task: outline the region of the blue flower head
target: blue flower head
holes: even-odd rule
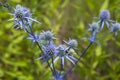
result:
[[[89,25],[90,26],[89,31],[92,31],[92,35],[89,40],[91,42],[95,42],[96,38],[96,35],[99,31],[99,26],[97,22],[95,22]]]
[[[50,44],[46,44],[48,45],[42,47],[44,52],[44,54],[50,55],[54,55],[56,52],[56,48],[53,42],[50,42]]]
[[[12,13],[10,14],[14,16],[14,18],[9,20],[14,20],[15,21],[14,26],[18,26],[16,27],[21,29],[23,29],[21,28],[27,29],[28,24],[30,26],[31,26],[31,22],[34,21],[40,23],[36,20],[31,18],[32,16],[29,9],[25,7],[20,6],[22,5],[17,5],[14,9],[14,13]]]
[[[15,9],[14,10],[14,14],[13,14],[15,18],[16,19],[21,20],[19,19],[24,19],[26,17],[31,17],[31,13],[30,13],[29,9],[26,8],[21,6],[22,5],[17,5]]]
[[[52,56],[56,54],[56,48],[53,42],[50,42],[50,43],[44,46],[42,46],[43,52],[43,53],[40,58],[37,59],[43,59],[44,62],[48,61]]]
[[[54,39],[55,39],[54,36],[53,32],[51,31],[43,31],[41,34],[41,39],[44,40],[50,41]]]
[[[89,27],[89,31],[95,32],[99,32],[99,26],[97,22],[93,22],[95,23],[89,24],[90,29]]]
[[[74,49],[77,48],[78,44],[77,40],[73,39],[70,39],[67,43],[67,44],[69,47]]]
[[[112,24],[112,26],[110,30],[110,32],[114,32],[116,37],[118,33],[119,30],[120,32],[120,24],[118,23],[114,23],[116,24]]]
[[[33,34],[29,34],[29,36],[30,37],[26,38],[32,40],[33,44],[35,42],[39,42],[40,40],[40,35],[36,34],[35,35]]]
[[[100,16],[100,20],[101,20],[105,21],[106,19],[106,21],[110,19],[110,12],[107,10],[103,10],[102,12],[101,10]]]
[[[75,64],[75,62],[77,59],[73,57],[72,53],[70,53],[68,49],[69,49],[67,46],[63,45],[59,45],[57,48],[57,52],[56,55],[57,53],[55,60],[54,58],[54,62],[57,62],[58,59],[62,60],[61,61],[62,67],[64,67],[65,59],[66,59],[72,63],[73,64]]]
[[[60,45],[56,48],[57,52],[57,55],[60,57],[65,57],[63,56],[67,53],[65,53],[65,49],[68,48],[64,45]]]
[[[110,19],[110,12],[108,10],[105,10],[101,11],[101,12],[99,16],[100,22],[99,20],[100,24],[100,29],[103,29],[104,25],[105,23],[106,25],[109,30],[110,24],[111,23],[115,21],[111,20]]]

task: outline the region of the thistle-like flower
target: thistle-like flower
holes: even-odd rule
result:
[[[112,26],[110,30],[110,32],[114,32],[116,37],[118,33],[119,30],[120,32],[120,24],[118,23],[114,23],[116,24],[112,24]]]
[[[110,14],[108,10],[103,10],[100,14],[100,20],[109,20],[110,18]]]
[[[36,59],[38,60],[39,59],[43,59],[44,62],[48,61],[52,56],[56,54],[57,50],[56,52],[56,48],[53,42],[50,42],[50,43],[44,46],[42,46],[43,52],[43,53],[40,58]]]
[[[75,49],[77,48],[78,44],[77,40],[73,39],[70,39],[68,42],[64,41],[68,46],[69,48],[70,50],[70,48]]]
[[[87,30],[94,32],[99,32],[99,26],[97,22],[93,22],[95,23],[89,24],[89,27],[91,27]]]
[[[96,35],[99,31],[99,26],[97,22],[93,22],[95,23],[89,24],[90,28],[87,30],[92,31],[92,35],[89,40],[91,41],[89,42],[95,42],[96,36]]]
[[[15,27],[22,29],[22,28],[27,29],[27,26],[31,26],[31,22],[34,21],[40,23],[36,20],[31,18],[32,16],[29,9],[25,7],[20,6],[22,5],[17,5],[15,9],[14,7],[14,13],[12,13],[10,14],[14,16],[15,17],[9,20],[14,20],[15,21],[14,24]]]
[[[70,54],[69,50],[66,49],[70,49],[64,45],[60,45],[57,47],[57,51],[56,56],[57,56],[54,60],[55,63],[58,59],[62,59],[61,60],[62,67],[64,67],[65,59],[66,59],[71,62],[71,63],[75,65],[75,61],[77,61],[77,59],[73,57],[71,53]]]
[[[30,37],[26,38],[32,40],[33,43],[41,41],[40,40],[40,35],[36,34],[35,35],[33,34],[29,34],[29,36]]]
[[[111,20],[110,19],[110,12],[108,10],[105,10],[101,11],[101,12],[99,16],[100,22],[100,29],[103,29],[104,25],[105,23],[108,29],[109,27],[111,22],[115,22]]]
[[[44,40],[50,41],[54,39],[55,39],[54,36],[53,32],[51,31],[43,31],[41,34],[41,39]]]

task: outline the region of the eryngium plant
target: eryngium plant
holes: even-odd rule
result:
[[[35,60],[42,60],[44,64],[45,63],[48,64],[49,67],[52,73],[53,77],[54,80],[64,80],[66,76],[67,75],[68,75],[81,59],[86,53],[88,49],[89,49],[93,42],[94,43],[96,41],[96,37],[99,32],[103,29],[105,25],[104,25],[105,23],[108,29],[111,33],[113,32],[116,36],[118,33],[119,30],[120,32],[120,24],[112,20],[110,20],[110,12],[107,10],[102,10],[99,16],[99,20],[96,22],[91,23],[93,24],[89,24],[89,27],[91,27],[87,30],[91,31],[92,34],[90,38],[89,39],[89,44],[83,51],[79,56],[78,54],[77,56],[76,51],[78,44],[78,43],[76,39],[69,39],[68,41],[64,41],[65,43],[66,44],[62,44],[56,45],[55,43],[56,37],[55,39],[54,34],[53,32],[49,30],[47,31],[43,31],[39,34],[35,34],[33,31],[32,23],[35,22],[40,23],[40,22],[32,18],[32,15],[29,9],[20,5],[16,5],[16,6],[12,11],[12,8],[6,3],[4,3],[0,2],[0,4],[8,10],[13,17],[12,19],[9,19],[14,21],[14,25],[13,27],[17,29],[24,29],[24,30],[28,35],[30,37],[26,38],[30,40],[34,43],[36,43],[39,48],[41,52],[40,57]],[[67,70],[65,70],[65,61],[69,61],[71,64],[71,68],[70,68]],[[60,60],[59,67],[60,68],[55,67],[57,66],[55,65],[58,60]]]

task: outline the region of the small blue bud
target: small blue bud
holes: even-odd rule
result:
[[[116,24],[112,24],[112,26],[110,30],[110,32],[114,32],[116,37],[118,33],[119,30],[120,32],[120,24],[118,23],[114,23]]]
[[[95,32],[99,32],[99,26],[97,22],[95,22],[91,24],[88,25],[90,26],[89,31]]]
[[[69,47],[74,49],[77,48],[78,44],[77,40],[73,39],[69,40],[67,44],[68,44]]]

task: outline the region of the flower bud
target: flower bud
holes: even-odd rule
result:
[[[110,31],[115,33],[116,37],[119,30],[120,32],[120,24],[118,23],[114,23],[116,24],[113,24]]]
[[[89,25],[90,26],[89,31],[96,32],[100,31],[99,30],[99,26],[97,22],[96,24],[95,22]]]
[[[50,41],[54,39],[54,35],[52,31],[44,31],[46,32],[42,31],[44,32],[40,35],[42,36],[41,39]]]
[[[74,39],[70,40],[69,40],[67,44],[68,44],[68,46],[72,48],[76,48],[78,45],[77,41]]]

